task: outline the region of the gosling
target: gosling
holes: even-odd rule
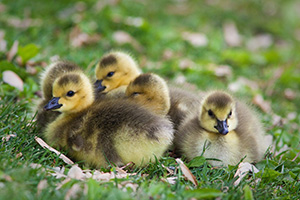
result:
[[[221,91],[215,91],[209,93],[202,99],[199,112],[192,118],[184,123],[179,129],[175,137],[174,142],[177,149],[189,160],[202,155],[207,158],[215,158],[221,161],[211,160],[209,162],[212,166],[232,165],[236,165],[244,158],[244,162],[257,162],[263,159],[264,154],[268,146],[265,142],[264,137],[265,133],[263,127],[256,114],[245,104],[239,101],[234,100],[232,96],[225,92]]]
[[[63,148],[69,152],[71,156],[77,160],[84,160],[88,164],[97,167],[105,167],[112,163],[119,165],[125,164],[131,162],[141,166],[160,158],[172,142],[173,136],[173,129],[172,124],[168,119],[158,116],[139,105],[126,99],[115,99],[95,101],[93,90],[94,89],[89,80],[84,74],[78,73],[69,73],[55,80],[53,87],[53,97],[45,107],[46,110],[51,110],[63,112],[58,118],[48,126],[44,134],[46,141],[55,147]]]

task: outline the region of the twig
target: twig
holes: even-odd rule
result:
[[[60,158],[66,163],[72,165],[75,163],[66,156],[60,152],[50,146],[44,141],[40,138],[36,136],[35,137],[36,142],[40,144],[43,148],[46,148],[51,151],[60,156],[58,157]]]

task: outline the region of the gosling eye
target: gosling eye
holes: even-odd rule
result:
[[[134,97],[135,97],[141,94],[142,93],[136,92],[134,92],[130,95]]]
[[[115,72],[109,72],[107,75],[107,77],[112,77],[113,76]]]
[[[214,116],[214,112],[213,114],[212,110],[209,109],[208,111],[208,115],[213,118]]]
[[[232,115],[232,111],[230,111],[228,115],[228,117],[229,119]]]
[[[70,97],[74,96],[75,92],[71,90],[67,92],[67,96]]]

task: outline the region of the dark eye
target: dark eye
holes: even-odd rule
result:
[[[230,111],[229,115],[228,113],[228,118],[231,117],[232,113],[232,111]]]
[[[133,92],[132,95],[134,97],[139,95],[141,93],[137,92]]]
[[[211,117],[214,117],[214,113],[209,109],[208,111],[208,115]]]
[[[107,75],[107,77],[112,77],[114,74],[114,72],[109,72]]]
[[[74,91],[68,91],[67,94],[68,97],[72,97],[75,93]]]

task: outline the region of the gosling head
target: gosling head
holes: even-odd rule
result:
[[[44,108],[46,110],[52,110],[67,113],[75,113],[80,111],[86,108],[92,104],[94,100],[93,88],[88,78],[84,74],[80,73],[74,73],[69,73],[58,78],[54,81],[53,85],[53,89],[52,91],[53,97]]]
[[[228,94],[224,92],[219,91],[215,91],[207,95],[203,100],[201,104],[200,113],[199,117],[200,125],[205,129],[210,132],[219,133],[225,135],[236,128],[238,122],[236,112],[236,103],[232,97]]]
[[[166,83],[162,78],[157,75],[149,73],[147,73],[139,76],[133,81],[129,84],[126,90],[126,96],[133,101],[149,109],[157,114],[162,115],[166,115],[168,112],[170,108],[170,100],[169,91],[168,87]]]
[[[101,92],[105,93],[124,85],[128,85],[130,82],[140,74],[140,70],[135,62],[132,57],[125,53],[121,52],[112,52],[104,55],[96,67],[95,72],[97,80],[95,83],[95,85],[97,92]]]

